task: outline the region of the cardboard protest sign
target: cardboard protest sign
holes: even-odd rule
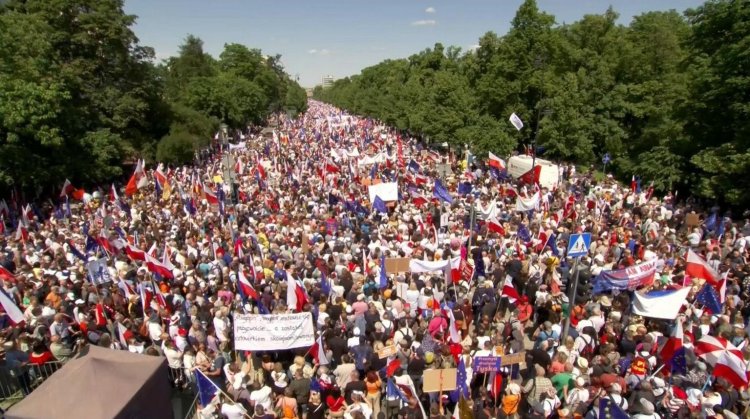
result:
[[[455,390],[457,387],[457,379],[456,381],[457,372],[457,368],[451,368],[447,369],[425,370],[423,376],[423,392],[442,392]]]
[[[391,345],[383,348],[378,351],[378,355],[380,359],[383,359],[396,354],[397,352],[397,348],[395,345]]]
[[[385,263],[387,273],[390,274],[406,272],[409,272],[410,268],[409,267],[410,258],[386,258]]]
[[[504,366],[518,364],[525,362],[525,351],[513,354],[508,354],[503,356],[501,362],[501,366]]]

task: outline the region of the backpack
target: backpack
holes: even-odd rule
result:
[[[584,336],[588,336],[586,335],[581,335],[581,337],[584,341],[586,344],[579,355],[585,358],[587,361],[591,361],[591,360],[594,356],[594,349],[593,340],[589,335],[589,340],[586,340]]]

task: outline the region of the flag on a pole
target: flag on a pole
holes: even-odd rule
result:
[[[695,253],[692,249],[688,249],[686,259],[687,265],[686,263],[685,273],[694,278],[704,279],[709,283],[713,285],[717,284],[719,280],[719,274],[701,257]]]
[[[329,296],[332,290],[330,282],[323,271],[321,269],[321,291],[324,295]]]
[[[15,275],[11,272],[1,265],[0,266],[0,279],[2,280],[14,282],[16,281]]]
[[[505,161],[490,151],[489,154],[488,165],[493,168],[498,169],[496,170],[502,171],[506,170],[506,168]]]
[[[379,288],[385,288],[388,286],[388,282],[385,261],[385,255],[381,253],[380,262],[379,283]]]
[[[674,330],[672,334],[661,349],[660,354],[663,361],[669,368],[671,373],[676,374],[685,374],[687,369],[686,365],[685,350],[683,343],[683,329],[682,322],[678,319]]]
[[[644,295],[635,292],[632,305],[632,309],[635,314],[646,317],[673,320],[676,318],[691,289],[689,286],[678,290],[653,291]]]
[[[512,113],[509,118],[509,120],[514,127],[519,131],[523,128],[524,125],[521,119],[514,113]]]
[[[198,392],[199,399],[201,406],[205,407],[209,405],[213,399],[220,391],[219,387],[210,379],[203,374],[199,369],[195,369],[195,375]]]
[[[389,362],[386,366],[385,373],[386,371],[386,377],[392,377],[394,374],[401,366],[400,359],[399,361],[398,357],[394,357],[394,359]]]
[[[374,200],[373,203],[373,209],[374,209],[381,213],[386,213],[389,211],[388,210],[385,203],[380,197],[376,195]]]
[[[443,186],[442,182],[436,178],[433,193],[434,197],[435,197],[450,204],[453,203],[453,199],[447,189]]]
[[[23,313],[20,309],[5,291],[4,289],[0,288],[0,304],[5,312],[14,323],[19,324],[24,321],[24,317]]]
[[[695,298],[695,302],[701,304],[713,314],[720,314],[722,309],[722,305],[719,300],[719,297],[716,290],[714,288],[710,283],[705,283],[696,295]]]

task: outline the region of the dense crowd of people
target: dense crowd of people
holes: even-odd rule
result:
[[[748,415],[747,377],[728,376],[721,357],[697,348],[710,337],[740,358],[742,372],[747,370],[750,281],[750,221],[664,196],[560,165],[560,183],[551,189],[508,177],[502,162],[433,148],[369,119],[354,116],[313,100],[307,112],[295,120],[279,115],[274,131],[244,135],[199,156],[191,167],[137,169],[128,185],[83,194],[66,184],[59,205],[32,207],[11,200],[0,208],[5,234],[0,237],[3,292],[23,314],[16,322],[6,302],[2,318],[3,362],[25,392],[32,391],[33,371],[28,366],[70,361],[85,344],[165,357],[174,388],[195,391],[198,373],[222,389],[210,404],[200,407],[202,417],[305,418],[418,418],[422,417],[527,418],[621,417],[650,418],[734,418]],[[323,352],[303,348],[271,352],[234,350],[233,319],[236,313],[285,313],[295,311],[311,312]],[[660,295],[689,287],[680,312],[671,319],[636,314],[632,307],[642,295]],[[599,287],[611,272],[635,275],[627,270],[653,260],[657,268],[637,285]],[[457,370],[456,391],[423,392],[426,374],[435,369]],[[383,257],[420,261],[420,266],[450,266],[448,270],[383,272]],[[368,184],[398,182],[397,200],[369,202]],[[585,232],[593,236],[587,254],[577,260],[565,254],[571,235]],[[475,359],[522,354],[520,362],[499,363],[494,370],[475,370]],[[700,259],[706,275],[695,275],[688,267],[689,251]],[[289,278],[303,291],[289,304]],[[240,277],[248,278],[256,295],[250,295],[239,285]]]

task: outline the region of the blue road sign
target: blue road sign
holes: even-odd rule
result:
[[[569,241],[567,251],[567,256],[572,257],[579,257],[587,255],[590,249],[591,237],[591,233],[580,233],[578,234],[572,234]]]

